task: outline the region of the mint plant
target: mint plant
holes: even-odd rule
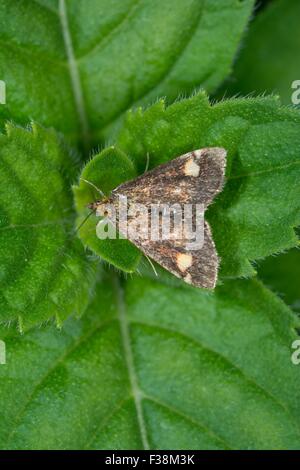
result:
[[[0,340],[5,343],[6,364],[0,364],[0,449],[300,449],[300,379],[298,367],[291,362],[292,344],[298,337],[299,322],[298,237],[296,229],[300,224],[300,159],[299,108],[281,104],[279,95],[261,96],[261,91],[280,92],[287,103],[289,80],[300,78],[284,72],[294,70],[289,56],[281,58],[287,62],[276,82],[266,63],[255,69],[256,46],[266,34],[270,45],[274,44],[273,25],[277,27],[283,2],[279,0],[257,13],[252,0],[183,0],[146,1],[120,0],[113,2],[71,0],[0,1],[0,79],[6,84],[6,104],[0,104]],[[223,146],[227,152],[226,185],[206,214],[221,261],[218,285],[214,291],[192,288],[157,266],[157,276],[139,250],[127,240],[98,240],[95,229],[99,218],[89,214],[87,204],[99,198],[95,186],[107,195],[118,185],[143,173],[149,160],[149,170],[187,151],[210,146]],[[290,0],[286,17],[296,17],[298,2]],[[281,32],[289,38],[289,27],[285,21]],[[249,82],[249,63],[257,75]],[[229,97],[242,92],[253,96]],[[227,99],[217,99],[226,91]]]

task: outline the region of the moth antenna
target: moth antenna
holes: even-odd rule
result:
[[[151,260],[146,254],[145,256],[147,259],[154,272],[155,276],[158,277],[158,274],[154,266],[154,265]]]
[[[149,152],[147,152],[146,157],[146,164],[144,172],[145,173],[148,171],[149,167],[150,159]]]
[[[76,229],[74,233],[74,235],[76,235],[80,229],[85,223],[94,212],[95,214],[96,209],[96,208],[92,210],[84,219],[79,225]]]
[[[95,185],[91,182],[81,177],[80,176],[80,180],[81,180],[93,187],[95,189],[96,189],[99,194],[103,197],[105,197],[105,194]]]

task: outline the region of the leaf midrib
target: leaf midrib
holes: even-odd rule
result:
[[[139,0],[132,6],[130,10],[116,27],[102,40],[95,45],[91,51],[85,52],[82,56],[76,57],[74,52],[71,34],[68,22],[66,4],[65,0],[59,0],[59,9],[58,14],[60,21],[63,36],[70,74],[74,99],[79,121],[84,149],[86,153],[90,150],[92,132],[90,128],[84,100],[83,89],[80,78],[79,67],[79,63],[85,59],[91,52],[101,46],[109,40],[111,36],[116,34],[125,21],[132,17],[140,4]],[[159,80],[152,86],[134,100],[127,104],[123,109],[119,109],[115,116],[107,122],[103,124],[102,129],[106,128],[114,122],[130,108],[134,106],[148,95],[162,83],[172,72],[172,71],[181,58],[183,54],[198,30],[203,17],[203,13],[206,5],[206,0],[203,0],[202,7],[198,18],[182,46],[175,59]]]
[[[142,393],[139,387],[134,364],[133,354],[131,346],[128,321],[127,320],[127,314],[124,299],[124,293],[118,276],[116,273],[113,278],[113,283],[116,295],[118,313],[118,317],[120,325],[120,329],[123,345],[124,354],[127,366],[129,379],[134,400],[138,423],[143,447],[146,451],[150,449],[145,422],[142,406]]]
[[[75,104],[77,111],[82,137],[82,141],[85,151],[88,152],[90,148],[90,132],[88,119],[83,96],[83,91],[81,83],[78,65],[74,52],[72,39],[68,20],[65,0],[59,0],[59,8],[58,12],[62,31],[69,68],[70,76]]]

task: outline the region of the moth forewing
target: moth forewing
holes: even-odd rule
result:
[[[128,201],[141,203],[148,205],[155,203],[168,204],[178,203],[182,204],[189,203],[193,204],[202,203],[207,207],[221,190],[223,186],[226,161],[226,150],[218,147],[206,148],[193,151],[180,156],[161,165],[134,179],[120,185],[112,191],[111,196],[120,195],[127,196]]]

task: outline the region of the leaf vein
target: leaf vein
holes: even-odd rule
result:
[[[300,161],[296,160],[283,165],[275,166],[271,168],[252,172],[247,174],[243,174],[230,176],[227,178],[227,182],[229,180],[238,179],[262,175],[262,174],[271,173],[279,170],[284,170],[291,167],[300,165]]]
[[[78,340],[70,347],[54,362],[53,366],[49,368],[46,372],[34,386],[32,391],[25,403],[16,417],[14,425],[8,437],[6,446],[7,448],[11,440],[15,434],[18,426],[27,409],[30,405],[34,397],[43,384],[64,360],[71,354],[79,347],[87,341],[95,334],[104,327],[117,320],[115,317],[111,317],[110,319],[104,322],[100,322],[93,328]]]
[[[245,380],[270,399],[280,407],[291,419],[293,421],[300,436],[300,431],[299,424],[294,418],[290,410],[282,403],[269,391],[256,382],[252,377],[247,375],[245,371],[220,352],[213,349],[203,342],[198,339],[193,337],[186,333],[176,330],[178,329],[162,326],[152,322],[143,322],[139,320],[132,320],[131,322],[132,324],[143,325],[152,328],[171,333],[175,334],[184,338],[189,341],[193,342],[197,346],[211,354],[218,356],[231,368],[235,369],[239,374]]]
[[[198,19],[195,23],[194,27],[191,30],[189,35],[183,45],[181,49],[176,56],[175,59],[169,66],[165,72],[151,88],[146,90],[139,96],[135,99],[130,102],[127,102],[123,108],[116,113],[109,121],[103,124],[103,129],[108,127],[123,114],[130,108],[135,106],[164,81],[165,81],[172,72],[176,65],[179,61],[196,33],[201,23],[203,16],[203,11],[205,7],[205,0],[203,0],[203,4],[201,12]],[[204,80],[207,80],[211,73],[208,73]]]
[[[162,407],[183,418],[187,421],[196,426],[207,434],[212,438],[218,441],[224,446],[226,447],[226,450],[232,450],[232,448],[222,437],[218,435],[212,430],[202,423],[200,423],[194,419],[190,416],[187,415],[173,406],[161,401],[152,395],[146,394],[142,392],[145,399],[150,401]]]
[[[34,58],[36,58],[40,61],[51,63],[64,68],[67,68],[67,63],[61,60],[59,60],[46,54],[43,50],[41,52],[36,49],[33,50],[28,47],[24,46],[13,41],[11,41],[7,40],[2,37],[0,39],[0,44],[2,44],[7,47],[10,47],[11,49],[15,49],[19,56],[19,59],[24,54],[25,54]],[[22,52],[22,54],[19,53]]]
[[[123,295],[123,291],[121,287],[120,282],[116,275],[113,277],[113,282],[117,298],[118,312],[121,334],[129,378],[137,414],[137,417],[143,446],[145,450],[149,450],[150,446],[149,445],[144,417],[141,402],[141,392],[137,380],[134,364],[133,355],[130,342],[129,326],[127,321],[124,300]]]
[[[84,147],[87,152],[90,144],[90,136],[88,120],[83,97],[83,92],[77,62],[74,53],[73,45],[69,26],[66,5],[65,0],[59,0],[59,15],[68,61],[70,75],[74,97],[75,102],[80,123]]]
[[[102,420],[100,425],[97,429],[92,435],[87,444],[83,447],[87,450],[89,450],[91,445],[95,440],[100,430],[104,428],[105,426],[113,416],[123,408],[126,403],[132,399],[132,397],[128,396],[126,397],[119,401],[119,402],[112,411],[107,414]]]
[[[141,2],[141,0],[138,0],[134,3],[133,3],[127,12],[121,20],[116,24],[114,26],[108,33],[106,36],[102,37],[100,41],[95,44],[94,44],[92,48],[84,52],[81,56],[77,56],[78,63],[79,62],[85,60],[86,58],[101,46],[103,48],[112,36],[114,36],[117,32],[125,23],[127,21],[132,18],[137,8]]]

